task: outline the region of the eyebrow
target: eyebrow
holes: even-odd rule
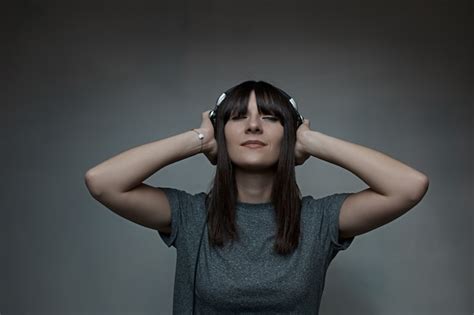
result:
[[[278,115],[274,113],[263,113],[258,115],[265,116],[272,116],[277,117]],[[234,113],[231,113],[230,116],[232,117],[236,115],[240,115],[240,113],[236,113],[238,112]],[[246,113],[248,112],[244,113],[242,114],[248,114]]]

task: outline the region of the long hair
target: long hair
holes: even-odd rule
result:
[[[275,174],[271,196],[271,202],[275,210],[276,222],[278,227],[276,239],[273,248],[279,255],[287,255],[296,249],[299,243],[300,232],[301,194],[295,178],[295,157],[294,150],[296,141],[297,115],[288,99],[275,86],[263,81],[245,81],[233,87],[228,95],[222,102],[218,108],[214,128],[214,132],[218,148],[215,175],[205,202],[208,213],[208,231],[209,243],[213,246],[223,247],[227,241],[233,241],[239,239],[235,221],[236,211],[235,207],[238,194],[233,165],[227,151],[224,127],[232,114],[246,114],[251,91],[255,92],[257,105],[259,113],[268,114],[278,117],[284,128],[284,132],[278,161],[275,167]]]

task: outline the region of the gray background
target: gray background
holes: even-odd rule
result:
[[[86,189],[83,176],[88,169],[122,151],[199,127],[202,112],[211,108],[222,91],[247,79],[265,80],[284,89],[297,100],[302,114],[311,121],[311,129],[381,151],[430,176],[430,187],[424,199],[408,213],[389,224],[357,237],[349,249],[336,257],[328,271],[320,314],[471,314],[473,310],[473,144],[472,94],[468,90],[472,72],[472,5],[467,1],[375,1],[371,2],[260,1],[213,1],[84,2],[32,1],[2,2],[1,97],[1,205],[0,314],[167,314],[171,312],[176,253],[164,245],[157,232],[125,220],[94,200]],[[323,196],[331,193],[366,189],[365,183],[345,169],[313,157],[295,170],[303,195]],[[215,169],[201,154],[168,166],[145,181],[150,185],[176,187],[193,193],[207,190]]]

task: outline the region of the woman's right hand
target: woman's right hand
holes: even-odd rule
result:
[[[201,126],[198,130],[204,134],[203,145],[203,152],[212,165],[217,165],[217,142],[214,136],[214,128],[212,123],[209,117],[209,112],[212,110],[209,110],[202,113],[202,119]]]

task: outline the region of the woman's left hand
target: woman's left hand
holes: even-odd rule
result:
[[[295,146],[295,165],[302,165],[311,155],[305,151],[302,141],[303,133],[309,131],[310,131],[310,123],[308,119],[304,119],[303,123],[298,127],[296,134],[297,134],[297,138]]]

